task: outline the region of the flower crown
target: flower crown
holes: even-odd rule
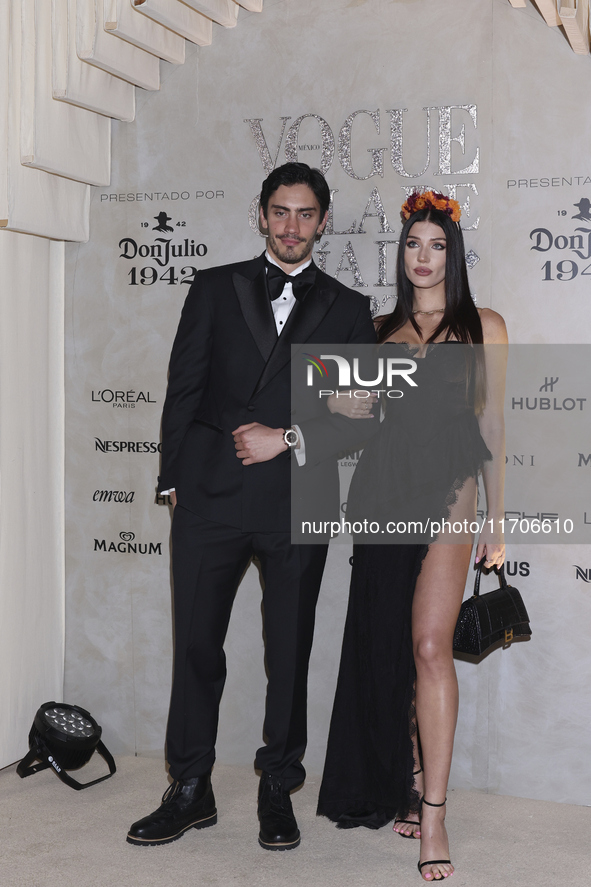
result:
[[[445,213],[451,217],[452,221],[459,222],[461,215],[461,210],[458,201],[449,198],[440,193],[431,191],[422,192],[418,191],[414,191],[407,199],[401,208],[401,213],[406,221],[415,213],[422,209],[431,207]]]

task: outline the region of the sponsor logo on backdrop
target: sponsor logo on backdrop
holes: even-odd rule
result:
[[[95,450],[105,453],[133,453],[140,454],[161,452],[162,444],[157,442],[137,441],[124,441],[102,440],[95,436]]]
[[[507,575],[513,577],[519,575],[523,577],[526,577],[530,575],[530,566],[529,562],[520,562],[507,560],[505,563],[505,571]]]
[[[157,493],[155,499],[155,505],[161,506],[165,505],[167,506],[172,505],[172,500],[170,494],[161,494]]]
[[[559,219],[556,226],[548,227],[537,227],[531,230],[529,236],[531,243],[530,250],[547,255],[541,267],[543,281],[558,281],[569,282],[580,276],[591,276],[591,226],[579,223],[591,223],[591,201],[586,197],[581,197],[578,202],[573,204],[567,209],[561,209],[557,211]]]
[[[158,224],[151,229],[153,230],[160,231],[165,233],[168,232],[174,232],[174,228],[168,225],[167,222],[172,221],[172,217],[168,216],[166,212],[162,211],[155,218]]]
[[[416,187],[442,192],[462,203],[463,231],[477,230],[480,220],[473,212],[471,202],[479,193],[474,177],[480,173],[477,106],[472,104],[384,110],[355,110],[343,121],[329,122],[319,114],[306,113],[293,120],[289,115],[275,120],[260,118],[246,119],[265,176],[282,163],[301,159],[320,168],[330,181],[330,169],[338,164],[354,184],[359,207],[354,217],[343,217],[339,189],[332,189],[328,220],[323,238],[315,252],[315,259],[322,270],[355,288],[376,290],[368,292],[374,314],[393,296],[394,282],[390,280],[397,242],[393,236],[399,228],[399,207]],[[368,236],[373,239],[373,260],[359,261],[357,253]],[[375,180],[395,176],[408,182],[397,190],[390,185],[375,187]],[[258,194],[249,207],[249,225],[258,234]],[[408,127],[424,134],[411,153],[408,144]],[[470,268],[479,261],[478,255],[470,249],[466,257]]]
[[[512,396],[511,405],[512,410],[567,411],[583,411],[588,398],[581,397],[545,396],[529,396],[519,395],[517,396]],[[545,377],[544,382],[538,390],[541,393],[553,392],[561,377],[548,376],[550,377]]]
[[[361,456],[362,450],[350,453],[349,453],[339,459],[338,464],[343,467],[355,467],[357,464]]]
[[[125,531],[120,533],[118,542],[94,539],[94,551],[110,553],[135,554],[162,555],[162,542],[155,543],[151,542],[147,543],[143,543],[137,542],[134,532]]]
[[[129,286],[151,286],[160,280],[170,286],[192,283],[198,268],[192,264],[184,264],[184,260],[206,257],[208,249],[206,245],[188,237],[181,238],[156,236],[150,241],[129,236],[119,239],[118,246],[120,250],[119,258],[136,263],[127,272]],[[151,221],[142,221],[139,226],[144,229],[149,228],[154,232],[165,234],[181,234],[181,229],[186,228],[186,221],[169,216],[166,211],[159,211]],[[141,259],[150,263],[140,268]]]
[[[529,513],[524,510],[513,509],[504,511],[505,521],[516,519],[519,521],[535,520],[540,521],[556,521],[559,517],[558,513],[541,510],[536,512]],[[484,519],[486,515],[485,515],[484,511],[478,510],[477,513],[478,517]]]
[[[591,568],[583,568],[577,565],[573,565],[576,571],[575,577],[578,581],[580,579],[587,583],[591,582]]]
[[[93,493],[92,502],[107,503],[133,503],[135,496],[135,491],[129,491],[97,490]]]
[[[122,409],[135,409],[137,404],[157,403],[156,399],[152,398],[150,392],[130,390],[129,391],[108,389],[102,389],[92,390],[91,395],[91,399],[93,403],[101,403],[109,405],[113,408]]]
[[[524,455],[526,454],[509,454],[505,456],[505,463],[507,466],[518,467],[535,467],[534,458],[533,454]]]

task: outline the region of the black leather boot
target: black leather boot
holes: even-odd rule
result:
[[[217,812],[209,774],[182,782],[176,780],[163,795],[161,806],[155,811],[132,825],[127,836],[127,842],[138,845],[151,845],[165,844],[178,839],[190,828],[200,829],[209,827],[217,823]]]
[[[260,823],[259,842],[260,846],[268,850],[286,850],[293,849],[300,844],[301,837],[294,815],[289,791],[284,787],[281,779],[263,771],[260,781],[258,800],[258,814]]]

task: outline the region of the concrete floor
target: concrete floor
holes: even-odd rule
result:
[[[79,793],[69,789],[47,770],[21,781],[14,766],[0,771],[3,828],[0,846],[0,878],[4,887],[171,887],[178,884],[205,887],[383,887],[423,884],[416,869],[420,843],[399,838],[388,826],[376,832],[364,829],[340,830],[315,814],[319,778],[309,777],[304,788],[292,796],[302,835],[302,846],[290,852],[272,853],[260,849],[257,842],[256,796],[257,780],[251,768],[216,765],[213,777],[219,816],[218,826],[202,831],[191,830],[174,844],[150,848],[131,846],[124,839],[130,823],[156,808],[167,785],[163,762],[153,758],[120,757],[113,778]],[[591,808],[450,790],[447,819],[452,859],[456,868],[452,883],[457,887],[537,887],[589,884]],[[85,782],[104,771],[104,763],[96,754],[88,765],[75,775]]]

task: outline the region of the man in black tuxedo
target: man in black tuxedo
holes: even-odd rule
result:
[[[189,292],[173,347],[162,426],[162,463],[159,492],[170,492],[175,506],[172,527],[175,644],[174,675],[167,734],[167,756],[173,781],[157,811],[133,824],[126,839],[133,844],[154,845],[176,840],[189,828],[206,828],[218,821],[210,777],[214,759],[219,705],[226,675],[223,647],[237,585],[252,555],[259,559],[264,583],[263,599],[268,681],[264,729],[266,743],[256,754],[256,765],[262,772],[259,789],[260,846],[274,851],[294,848],[301,842],[289,795],[306,777],[300,760],[306,747],[307,672],[313,636],[315,609],[328,546],[290,544],[290,468],[293,457],[311,489],[322,480],[338,491],[336,459],[325,463],[327,438],[350,442],[353,421],[329,412],[322,401],[292,417],[290,401],[291,344],[375,342],[368,300],[323,273],[311,261],[312,246],[326,226],[330,193],[323,175],[305,164],[290,163],[274,170],[262,185],[259,222],[267,237],[267,252],[255,260],[199,271]]]

